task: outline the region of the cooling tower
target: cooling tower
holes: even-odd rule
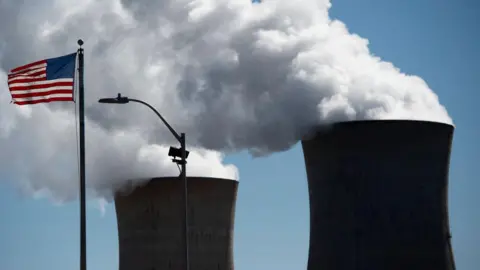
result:
[[[454,127],[446,124],[418,121],[393,121],[362,121],[338,123],[318,130],[315,135],[302,141],[308,181],[310,205],[310,240],[308,264],[308,270],[454,270],[453,254],[451,249],[448,211],[447,206],[448,180],[450,153]]]
[[[118,227],[119,245],[119,270],[185,270],[184,243],[184,202],[182,181],[177,177],[167,177],[165,178],[154,178],[145,185],[137,188],[129,193],[117,193],[115,200]],[[235,206],[238,182],[234,180],[220,179],[216,178],[188,177],[188,196],[189,246],[190,270],[233,270],[233,237]]]

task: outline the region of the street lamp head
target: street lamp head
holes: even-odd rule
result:
[[[129,102],[129,101],[128,97],[122,97],[120,93],[117,94],[119,95],[115,98],[102,98],[97,101],[100,103],[118,104],[125,104]]]

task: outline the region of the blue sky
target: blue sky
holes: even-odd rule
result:
[[[404,72],[421,76],[439,96],[453,118],[456,126],[451,162],[449,196],[449,207],[455,259],[458,270],[476,270],[480,264],[480,216],[476,208],[480,203],[478,192],[480,184],[476,176],[480,158],[480,146],[477,142],[480,135],[477,105],[480,98],[478,91],[480,80],[478,64],[480,60],[480,35],[475,26],[480,25],[480,2],[472,0],[432,0],[398,1],[366,0],[362,1],[333,0],[331,15],[345,22],[351,31],[370,40],[370,48],[374,54],[392,62]],[[307,186],[301,147],[297,144],[293,149],[264,158],[253,159],[245,153],[228,156],[227,161],[237,165],[241,174],[235,226],[235,259],[236,269],[245,270],[270,269],[282,270],[305,269],[308,253],[308,233],[309,227]],[[13,186],[0,181],[0,269],[10,270],[41,269],[57,270],[78,269],[79,234],[78,201],[58,206],[45,199],[37,200],[21,195]],[[108,204],[104,217],[93,205],[88,208],[88,270],[118,270],[117,239],[115,212],[113,206]]]

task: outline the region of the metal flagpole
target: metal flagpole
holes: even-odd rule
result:
[[[80,46],[78,50],[78,55],[79,63],[78,67],[79,75],[79,127],[80,161],[80,270],[87,270],[86,249],[86,199],[85,168],[85,129],[84,102],[84,58],[82,44],[83,46],[83,42],[80,38],[77,43]]]

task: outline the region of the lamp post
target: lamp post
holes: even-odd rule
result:
[[[178,134],[168,123],[158,111],[153,107],[149,104],[143,101],[136,99],[134,99],[123,96],[119,93],[116,98],[103,98],[98,100],[99,103],[118,104],[124,104],[132,102],[140,103],[150,108],[161,120],[169,130],[175,138],[179,141],[181,146],[180,149],[172,147],[171,146],[169,150],[168,155],[172,157],[174,162],[181,165],[181,172],[180,177],[183,181],[184,195],[184,205],[185,203],[184,213],[185,223],[184,221],[185,243],[185,256],[186,270],[189,270],[189,241],[188,237],[189,233],[188,224],[188,191],[187,187],[186,166],[186,160],[189,153],[186,149],[186,142],[185,133]],[[179,160],[175,158],[180,158]]]

